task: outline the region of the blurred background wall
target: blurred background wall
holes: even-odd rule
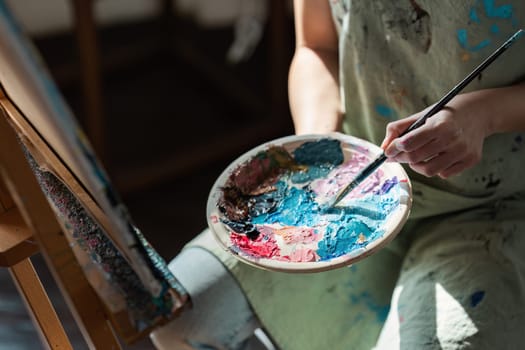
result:
[[[65,31],[72,30],[74,25],[74,17],[70,9],[74,2],[69,0],[48,0],[44,1],[34,0],[6,0],[7,3],[29,34],[36,36],[43,36]],[[169,0],[174,10],[194,19],[199,25],[208,27],[231,26],[242,14],[255,8],[259,9],[268,7],[269,1],[265,0]],[[127,22],[139,21],[157,16],[166,4],[165,0],[96,0],[91,1],[96,17],[97,25],[112,25]],[[284,0],[288,11],[291,7],[289,1]]]

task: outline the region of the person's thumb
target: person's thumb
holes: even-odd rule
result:
[[[392,122],[388,123],[386,129],[386,133],[384,139],[381,144],[380,147],[384,150],[390,145],[392,141],[401,135],[418,117],[418,115],[413,115],[406,118]]]

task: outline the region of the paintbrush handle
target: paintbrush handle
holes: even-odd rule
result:
[[[477,76],[497,58],[519,38],[524,34],[524,30],[520,29],[508,39],[497,49],[481,63],[469,74],[435,104],[431,108],[431,109],[413,123],[397,137],[400,137],[418,128],[424,124],[428,118],[434,115],[439,111],[454,97]],[[331,206],[335,206],[339,202],[349,193],[354,189],[371,174],[388,158],[386,156],[383,151],[375,160],[366,167],[346,186],[337,194]]]
[[[525,32],[521,28],[508,39],[497,49],[481,63],[468,75],[444,96],[435,104],[431,108],[429,111],[419,118],[398,136],[399,137],[404,135],[418,128],[424,124],[428,118],[434,115],[439,111],[466,86],[497,58],[507,49]]]

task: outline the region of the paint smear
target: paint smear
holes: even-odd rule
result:
[[[471,307],[475,307],[479,305],[480,302],[484,299],[485,293],[484,291],[475,291],[470,297],[470,303]]]
[[[323,205],[356,176],[358,172],[370,162],[371,158],[366,147],[343,151],[339,140],[327,138],[316,141],[307,141],[290,152],[281,146],[272,146],[237,167],[221,189],[221,196],[218,202],[219,209],[223,216],[221,220],[230,230],[231,251],[249,257],[298,262],[327,261],[363,249],[384,234],[384,223],[399,204],[400,186],[397,177],[388,177],[379,169],[343,200],[340,206],[329,208]]]

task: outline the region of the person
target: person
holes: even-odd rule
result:
[[[466,75],[524,23],[525,3],[518,1],[467,0],[440,2],[427,0],[409,1],[294,0],[296,51],[290,67],[289,82],[290,105],[296,134],[315,134],[342,131],[382,146],[390,161],[403,163],[411,180],[413,200],[411,215],[402,231],[389,246],[353,266],[316,274],[288,274],[258,270],[240,262],[223,252],[205,232],[190,243],[186,252],[206,251],[228,268],[221,273],[234,279],[227,289],[241,292],[229,297],[211,293],[209,307],[222,309],[222,318],[249,326],[250,330],[261,326],[270,335],[276,347],[287,350],[303,349],[515,349],[521,347],[521,333],[525,318],[525,188],[525,122],[525,41],[517,42],[442,110],[427,120],[423,126],[400,137],[401,132]],[[221,335],[209,335],[200,344],[214,349],[245,348],[246,341],[226,344],[225,331],[220,322],[209,320],[204,329],[221,329]],[[152,337],[159,342],[178,332],[177,338],[194,337],[169,325]],[[177,257],[172,264],[175,276],[182,272],[182,260]],[[204,296],[214,289],[206,286],[195,289]],[[230,337],[242,334],[228,325]],[[243,303],[242,312],[233,309]],[[198,326],[201,318],[191,320]]]

